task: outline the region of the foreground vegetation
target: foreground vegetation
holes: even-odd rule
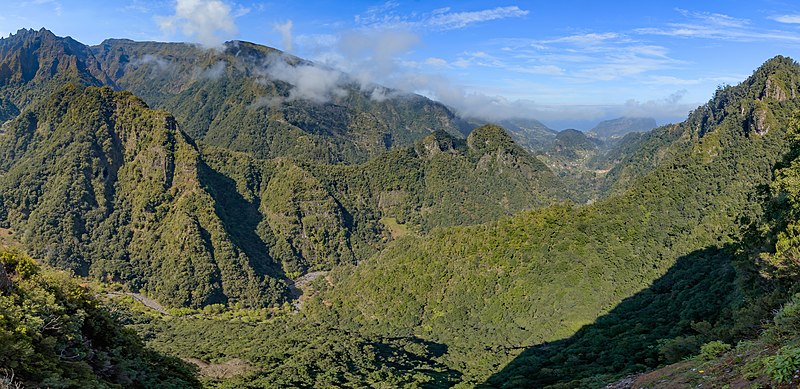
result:
[[[131,329],[124,328],[96,298],[91,290],[63,272],[43,269],[30,258],[18,252],[4,249],[0,251],[0,368],[0,383],[3,387],[28,386],[58,388],[154,387],[175,388],[200,387],[193,368],[180,360],[148,349]]]

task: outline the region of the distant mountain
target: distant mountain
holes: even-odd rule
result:
[[[228,42],[223,50],[207,50],[191,44],[109,40],[90,48],[68,37],[63,39],[44,29],[38,31],[22,29],[12,36],[0,39],[0,89],[3,95],[0,105],[0,119],[11,117],[37,98],[49,95],[68,82],[91,86],[108,86],[117,90],[127,89],[140,96],[152,107],[170,110],[193,138],[208,144],[249,152],[261,158],[288,156],[328,162],[363,162],[370,157],[397,146],[409,145],[436,130],[446,131],[457,137],[465,137],[470,128],[444,106],[419,95],[403,93],[376,85],[361,85],[343,73],[323,67],[268,47],[245,42]]]
[[[572,160],[583,158],[577,154],[595,151],[604,143],[598,139],[593,138],[582,132],[574,129],[567,129],[558,132],[552,145],[552,152]]]
[[[105,85],[114,86],[113,82],[104,72],[88,47],[70,38],[58,37],[44,28],[38,31],[23,29],[8,37],[0,38],[0,120],[4,121],[16,116],[25,105],[39,98],[47,96],[59,89],[66,83],[72,82],[84,85],[100,86]]]
[[[109,40],[93,49],[43,31],[24,30],[0,43],[0,239],[18,242],[42,263],[98,280],[116,282],[175,308],[168,317],[103,310],[89,291],[65,274],[38,270],[36,263],[0,251],[0,366],[13,366],[33,386],[196,386],[184,363],[147,351],[113,320],[120,317],[171,353],[207,361],[233,361],[254,368],[219,386],[378,386],[599,387],[610,380],[671,362],[761,333],[770,313],[798,291],[799,167],[800,65],[786,57],[772,58],[739,85],[721,88],[682,123],[604,140],[570,129],[556,133],[534,121],[508,121],[511,132],[490,124],[467,126],[443,106],[422,97],[357,83],[339,73],[263,46],[234,41],[214,53],[190,45]],[[776,340],[797,338],[794,331],[765,338],[766,346],[740,343],[756,359],[741,373],[765,373],[798,352],[791,342],[777,350]],[[797,308],[787,304],[775,323],[795,328]],[[288,302],[300,290],[304,293],[299,314]]]
[[[393,147],[408,145],[434,131],[441,130],[458,137],[465,137],[466,129],[457,117],[443,105],[418,95],[403,93],[376,85],[361,85],[344,74],[261,45],[239,41],[229,42],[219,51],[207,50],[185,43],[136,42],[128,40],[109,39],[91,49],[111,78],[121,88],[132,91],[154,107],[171,111],[192,137],[205,143],[251,153],[260,158],[287,156],[304,158],[327,162],[361,162]]]
[[[625,135],[632,132],[646,132],[656,127],[656,122],[654,118],[632,117],[621,117],[619,118],[603,121],[587,132],[600,139],[615,139],[620,138]]]
[[[174,307],[240,302],[246,306],[263,306],[283,302],[289,276],[362,259],[393,238],[381,218],[392,218],[415,232],[435,227],[482,222],[563,199],[556,179],[548,168],[514,144],[501,128],[489,126],[474,130],[466,142],[443,132],[433,134],[411,147],[403,148],[357,166],[300,163],[283,158],[263,161],[222,149],[200,150],[167,112],[150,109],[131,93],[72,85],[28,107],[0,134],[0,223],[15,229],[34,255],[55,266],[74,270],[78,274],[125,282]]]
[[[495,123],[503,128],[509,133],[516,143],[530,151],[537,152],[549,148],[555,139],[557,131],[551,129],[542,123],[535,119],[517,118],[499,120]],[[467,120],[467,123],[474,128],[490,123],[491,121],[472,118]]]

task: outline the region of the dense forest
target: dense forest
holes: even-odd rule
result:
[[[720,87],[709,102],[692,111],[684,122],[650,129],[652,120],[626,118],[599,124],[595,136],[575,130],[554,131],[534,120],[510,120],[497,124],[459,118],[440,103],[376,86],[370,91],[355,85],[315,102],[274,69],[302,69],[316,64],[249,42],[230,42],[216,52],[185,44],[108,40],[92,48],[45,31],[22,30],[0,42],[0,247],[0,276],[0,383],[7,386],[104,387],[598,387],[625,377],[649,385],[647,370],[660,377],[689,369],[708,369],[719,382],[734,382],[733,368],[755,385],[790,385],[797,363],[797,277],[800,150],[800,65],[785,57],[773,57],[739,85]],[[683,374],[671,378],[682,383],[712,382],[710,376]]]

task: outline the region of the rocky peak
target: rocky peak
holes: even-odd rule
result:
[[[467,146],[472,150],[479,153],[492,152],[499,149],[506,149],[512,146],[514,143],[511,137],[503,128],[496,125],[488,124],[475,129],[469,135],[467,139]]]
[[[458,140],[451,135],[443,131],[437,131],[429,135],[418,142],[415,148],[417,155],[430,157],[442,153],[456,153],[459,147]],[[461,140],[461,141],[463,145],[463,140]]]
[[[69,37],[58,37],[48,30],[42,29],[38,31],[22,29],[15,34],[5,38],[0,39],[0,86],[26,84],[30,82],[41,83],[53,78],[60,76],[88,85],[114,85],[102,69],[88,47]]]

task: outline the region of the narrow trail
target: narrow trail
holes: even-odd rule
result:
[[[156,301],[143,295],[138,293],[120,292],[108,292],[107,294],[110,296],[129,296],[133,298],[144,305],[149,308],[157,311],[162,314],[168,316],[172,315],[161,305]]]

